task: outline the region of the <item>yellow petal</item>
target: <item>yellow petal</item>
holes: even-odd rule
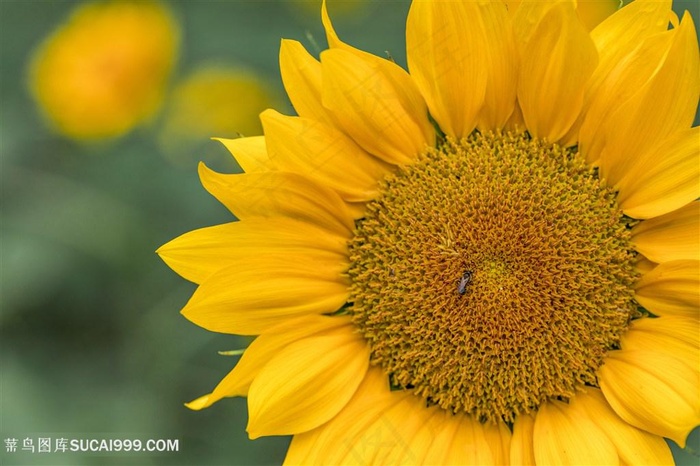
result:
[[[336,192],[302,175],[288,172],[269,172],[226,175],[214,172],[200,162],[199,174],[204,187],[241,220],[258,217],[278,218],[283,217],[290,218],[325,229],[341,236],[349,236],[354,228],[353,218],[345,203]]]
[[[652,46],[646,39],[651,36],[667,30],[672,0],[637,0],[630,3],[605,20],[590,33],[599,53],[599,63],[590,80],[583,109],[587,118],[581,129],[579,147],[591,163],[599,158],[604,139],[596,134],[603,123],[605,118],[615,107],[629,98],[641,84],[648,80],[661,56],[654,52],[661,52],[662,48]]]
[[[505,125],[505,129],[512,132],[516,132],[520,133],[526,130],[526,128],[521,109],[518,103],[516,102],[513,112],[508,120]]]
[[[596,49],[589,35],[577,18],[573,5],[569,3],[543,4],[537,3],[536,11],[541,15],[533,17],[536,22],[531,32],[521,32],[519,36],[525,40],[520,44],[521,56],[520,78],[518,86],[518,99],[527,128],[534,136],[556,142],[566,134],[576,120],[582,108],[585,87],[598,61]],[[515,21],[526,21],[517,12]],[[528,15],[528,20],[534,19]]]
[[[650,272],[644,275],[637,284],[635,298],[639,303],[655,315],[677,315],[698,318],[700,306],[700,261],[683,260],[662,263]]]
[[[214,138],[214,140],[220,141],[234,157],[242,169],[247,173],[268,171],[276,169],[269,159],[266,148],[265,136],[255,136],[249,137],[233,139]]]
[[[342,327],[347,327],[346,331],[351,331],[352,325],[349,318],[344,316],[331,317],[314,315],[289,320],[268,330],[254,340],[245,351],[233,370],[226,375],[210,394],[203,396],[186,405],[189,409],[198,410],[208,407],[225,397],[246,396],[251,383],[265,365],[282,350],[292,343],[313,336],[329,336],[338,331]]]
[[[511,431],[505,423],[499,422],[498,424],[488,423],[484,425],[484,432],[488,446],[491,451],[491,455],[493,459],[493,464],[498,465],[509,464],[511,435]]]
[[[480,130],[493,130],[503,128],[513,113],[516,105],[519,58],[517,50],[511,21],[508,12],[503,3],[495,2],[489,2],[481,5],[483,14],[484,30],[487,36],[487,79],[484,102],[478,116],[477,125]]]
[[[382,412],[380,418],[370,425],[359,440],[360,445],[366,445],[378,435],[385,435],[390,439],[395,438],[395,444],[382,448],[369,448],[364,454],[365,464],[395,465],[402,459],[404,464],[418,464],[431,444],[424,442],[416,442],[416,435],[424,425],[430,414],[439,408],[429,410],[421,398],[413,396],[407,397]]]
[[[619,0],[577,0],[576,10],[580,18],[587,30],[592,30],[604,20],[616,12],[620,6]]]
[[[513,432],[510,444],[510,464],[517,465],[535,465],[536,463],[534,452],[534,439],[533,441],[535,420],[533,416],[525,414],[520,414],[516,419],[513,426]]]
[[[353,47],[352,47],[340,40],[337,34],[334,29],[329,15],[327,9],[326,0],[323,0],[321,13],[322,17],[322,21],[326,34],[327,40],[329,47],[334,48],[341,48],[350,51],[358,51]]]
[[[601,53],[601,58],[613,55],[620,57],[647,36],[666,30],[669,23],[672,2],[668,0],[636,0],[626,4],[608,17],[592,30],[591,35]]]
[[[372,457],[384,450],[400,449],[404,453],[410,446],[410,438],[403,437],[404,422],[394,423],[391,411],[397,411],[406,418],[429,419],[421,413],[426,409],[418,404],[418,398],[405,391],[390,391],[387,377],[380,368],[370,368],[364,380],[351,400],[340,413],[329,422],[311,432],[295,436],[284,463],[303,465],[316,464],[333,465],[348,464],[369,465]]]
[[[678,260],[700,260],[700,202],[694,201],[683,207],[670,213],[642,222],[632,229],[632,238],[635,249],[649,259],[657,263]]]
[[[538,410],[535,422],[533,435],[534,439],[534,453],[537,464],[584,464],[589,465],[606,464],[618,464],[618,455],[615,447],[603,432],[588,419],[577,415],[570,406],[562,402],[554,400],[544,403]]]
[[[700,424],[700,373],[680,360],[663,353],[650,350],[621,350],[609,352],[604,365],[599,369],[598,376],[601,389],[608,402],[619,416],[630,424],[651,433],[672,439],[683,448],[687,436],[694,427]]]
[[[411,441],[413,445],[419,445],[420,450],[420,454],[417,454],[416,449],[406,449],[404,457],[399,460],[396,464],[417,464],[436,465],[447,464],[449,454],[456,431],[459,427],[459,419],[454,415],[437,407],[432,408],[428,408],[428,413],[421,429],[420,428]]]
[[[639,154],[639,158],[634,161],[617,184],[619,190],[618,201],[626,215],[636,218],[650,218],[668,213],[685,205],[700,196],[700,126],[691,129],[677,132],[650,150]]]
[[[670,465],[674,464],[671,452],[667,444],[662,437],[648,433],[629,424],[620,418],[609,405],[599,388],[587,387],[585,393],[577,394],[571,403],[571,407],[576,412],[592,421],[607,437],[614,444],[620,459],[621,463],[632,465]]]
[[[689,128],[694,118],[700,94],[700,56],[694,24],[687,11],[678,29],[672,30],[673,40],[663,62],[648,82],[632,97],[618,107],[606,121],[606,143],[600,157],[601,175],[612,185],[616,185],[636,161],[639,154],[647,150],[677,131]]]
[[[275,325],[293,317],[334,312],[346,302],[348,295],[348,280],[342,276],[346,263],[330,261],[326,255],[308,250],[299,250],[282,255],[276,254],[261,254],[243,257],[231,265],[217,271],[200,285],[181,312],[184,316],[199,326],[213,331],[245,335],[256,335]]]
[[[607,17],[615,12],[619,8],[620,4],[619,0],[575,0],[577,14],[588,31],[591,30]],[[522,0],[504,0],[511,12],[517,8]]]
[[[187,280],[200,284],[217,271],[231,265],[245,257],[253,257],[258,255],[299,253],[304,251],[325,257],[324,261],[335,260],[342,264],[347,256],[347,235],[333,233],[305,222],[282,218],[269,219],[255,218],[240,222],[236,222],[199,229],[184,234],[162,246],[156,251],[167,265]]]
[[[323,25],[326,32],[326,36],[329,47],[333,49],[340,49],[354,54],[360,58],[370,61],[378,61],[383,59],[374,55],[356,48],[340,40],[332,24],[332,22],[328,13],[327,8],[326,0],[322,0],[321,16]]]
[[[651,36],[667,30],[672,0],[635,0],[619,10],[600,24],[590,33],[599,53],[599,63],[590,80],[587,92],[589,102],[585,105],[586,113],[590,115],[581,136],[582,141],[580,145],[585,153],[594,142],[596,130],[603,122],[603,116],[611,111],[617,103],[627,100],[637,89],[637,82],[646,82],[655,67],[654,49],[641,52],[638,46]],[[638,62],[630,69],[627,64],[633,55],[639,57]],[[598,158],[600,147],[597,152],[589,154],[591,162]],[[598,96],[601,86],[609,89],[604,96]],[[635,69],[628,77],[620,70]],[[596,107],[589,111],[588,105],[597,100]],[[645,72],[645,66],[651,67]],[[612,72],[615,67],[618,71]]]
[[[360,385],[350,401],[341,412],[329,422],[311,431],[295,435],[287,452],[284,464],[305,466],[311,464],[351,464],[351,461],[340,462],[337,458],[347,455],[355,446],[347,440],[352,438],[356,431],[361,431],[365,424],[379,417],[377,405],[392,397],[390,390],[388,378],[380,368],[370,367]],[[334,437],[338,434],[347,434],[339,440]],[[358,464],[358,459],[353,462]]]
[[[328,122],[328,115],[321,102],[322,75],[321,64],[312,56],[306,50],[299,41],[283,39],[281,43],[279,61],[282,80],[287,94],[298,115],[305,117]]]
[[[639,274],[643,275],[649,272],[655,268],[658,264],[653,262],[649,260],[643,256],[638,256],[635,265],[636,270]]]
[[[308,431],[332,419],[350,400],[367,372],[369,364],[369,348],[364,338],[355,332],[352,326],[344,326],[326,336],[312,336],[292,343],[282,350],[260,370],[250,386],[248,397],[249,419],[247,430],[251,439],[269,435],[289,435]]]
[[[388,171],[386,164],[371,156],[348,137],[333,127],[309,118],[284,116],[273,110],[267,110],[260,115],[265,132],[270,159],[281,169],[301,173],[338,192],[344,200],[356,202],[372,200],[377,194],[377,183]]]
[[[476,127],[478,113],[484,101],[489,71],[488,40],[482,10],[496,9],[499,5],[483,5],[476,2],[433,2],[420,0],[412,2],[407,21],[406,32],[407,59],[411,76],[427,102],[431,114],[446,134],[458,138],[465,137]],[[504,11],[506,5],[500,5]]]
[[[663,353],[681,360],[690,367],[700,368],[700,321],[691,317],[677,316],[664,316],[657,318],[643,318],[632,321],[628,331],[621,337],[621,349],[626,350],[651,350]]]
[[[609,133],[619,129],[608,124],[608,120],[620,106],[634,97],[653,77],[659,66],[663,61],[672,43],[675,32],[669,31],[648,36],[636,46],[631,46],[623,56],[614,55],[617,61],[611,62],[610,58],[596,69],[587,89],[582,121],[578,136],[580,149],[590,163],[598,164],[608,139]]]
[[[383,59],[367,60],[345,50],[331,49],[321,53],[323,73],[323,104],[332,114],[343,130],[368,152],[390,163],[399,164],[411,163],[417,155],[425,149],[426,145],[433,146],[435,141],[435,132],[428,119],[427,108],[417,88],[407,73],[392,62]]]
[[[494,457],[485,432],[485,426],[477,420],[470,416],[466,415],[457,415],[455,421],[460,422],[448,451],[446,464],[453,464],[457,465],[464,464],[497,464]],[[497,450],[501,445],[496,447]]]

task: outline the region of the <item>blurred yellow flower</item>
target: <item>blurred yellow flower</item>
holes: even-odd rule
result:
[[[213,135],[226,137],[262,135],[262,127],[258,117],[261,112],[275,103],[272,93],[261,78],[252,71],[221,65],[211,64],[202,66],[176,87],[172,93],[159,139],[161,144],[167,153],[171,154],[184,145],[204,139],[208,140]]]
[[[115,2],[86,4],[76,9],[66,23],[60,27],[37,49],[30,63],[30,90],[48,120],[55,129],[66,136],[80,140],[93,140],[121,136],[153,115],[160,105],[167,80],[176,60],[179,38],[178,26],[171,14],[163,5],[153,2]]]

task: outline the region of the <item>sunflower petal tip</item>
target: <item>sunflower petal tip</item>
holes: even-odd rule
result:
[[[208,407],[212,404],[209,402],[210,394],[200,397],[190,402],[184,403],[184,406],[193,411],[198,411]]]

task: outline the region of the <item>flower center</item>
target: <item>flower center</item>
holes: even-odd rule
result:
[[[470,413],[481,420],[512,422],[519,413],[531,412],[548,399],[567,399],[586,385],[597,385],[595,374],[608,350],[615,347],[636,311],[633,295],[635,254],[630,241],[630,223],[618,208],[614,192],[606,187],[578,153],[522,134],[500,133],[475,134],[458,142],[449,140],[436,149],[429,149],[412,165],[403,167],[382,182],[380,196],[368,205],[365,218],[359,220],[350,246],[351,314],[356,325],[370,344],[372,364],[383,366],[394,386],[409,389],[447,410]]]

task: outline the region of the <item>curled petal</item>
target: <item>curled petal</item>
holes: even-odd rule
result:
[[[626,99],[637,89],[638,82],[645,82],[653,71],[655,63],[653,50],[639,50],[639,46],[649,37],[667,30],[672,0],[635,0],[622,8],[603,21],[590,33],[599,53],[599,63],[591,78],[586,91],[586,99],[583,112],[587,120],[581,133],[579,147],[588,157],[590,162],[597,160],[603,140],[597,137],[599,127],[604,121],[604,116]],[[638,63],[630,67],[631,57],[638,57]],[[619,70],[630,69],[629,76]],[[614,67],[619,71],[613,72]],[[590,147],[596,145],[595,150]]]
[[[638,160],[638,155],[675,133],[689,128],[694,118],[700,94],[700,56],[695,28],[691,16],[686,12],[679,27],[669,32],[672,40],[659,65],[645,84],[637,88],[635,94],[616,108],[605,121],[605,146],[601,152],[599,163],[602,177],[606,178],[611,185],[616,185]]]

